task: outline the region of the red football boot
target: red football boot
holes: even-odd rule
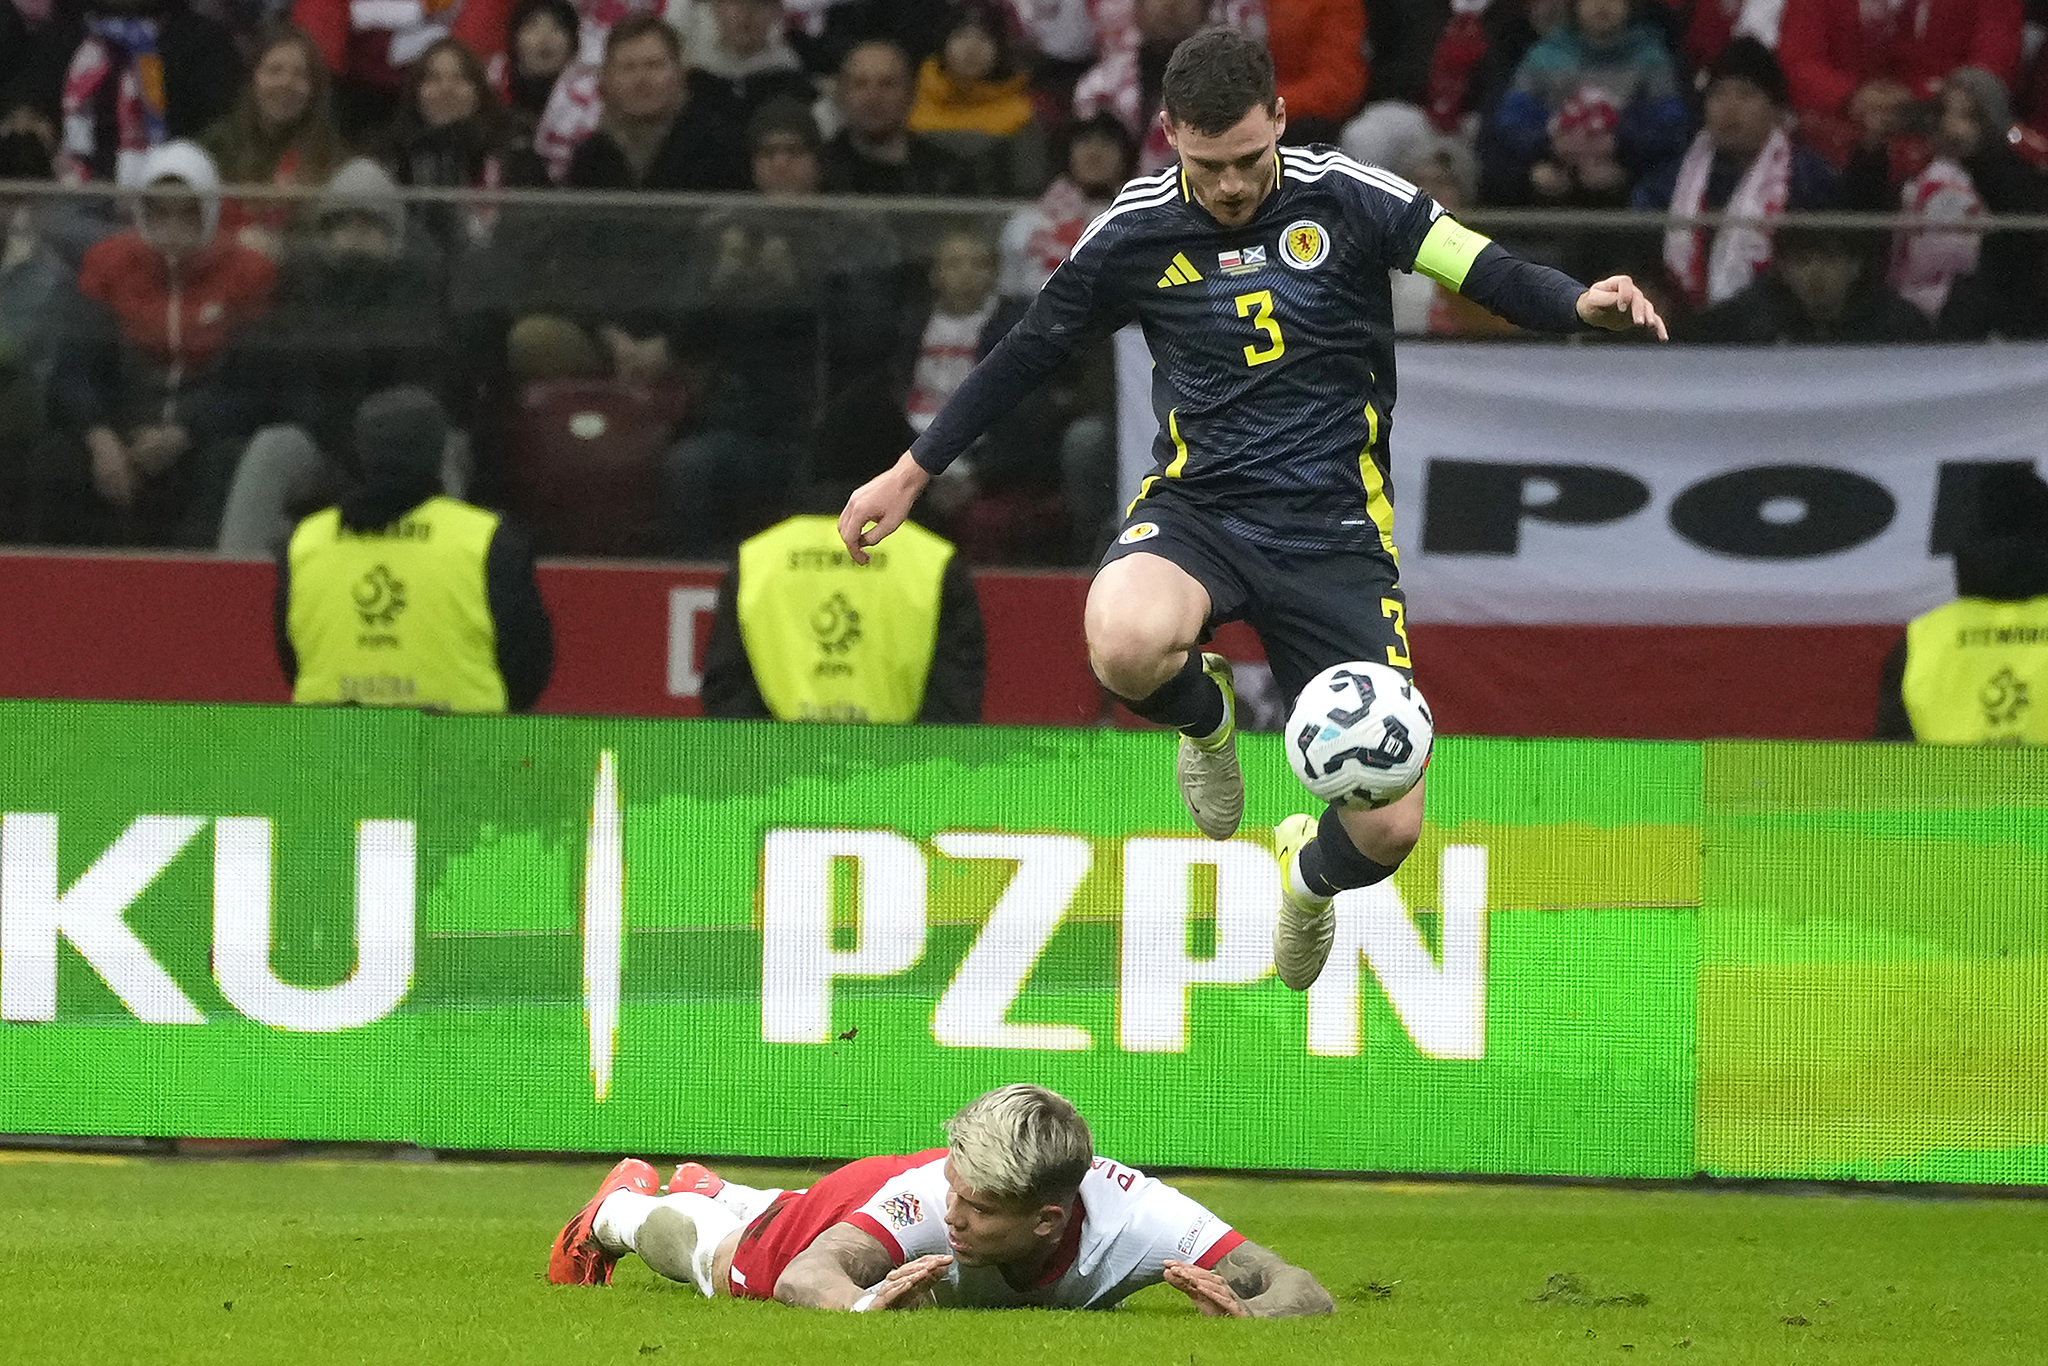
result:
[[[692,1193],[714,1199],[719,1194],[725,1184],[722,1178],[703,1165],[693,1162],[686,1162],[677,1167],[666,1188],[667,1194]]]
[[[609,1172],[593,1197],[563,1229],[551,1248],[547,1276],[549,1283],[565,1285],[611,1284],[617,1256],[603,1248],[595,1238],[593,1228],[600,1207],[611,1194],[623,1190],[649,1195],[658,1194],[659,1173],[648,1163],[639,1159],[624,1159]]]

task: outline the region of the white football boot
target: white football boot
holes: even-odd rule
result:
[[[1202,657],[1203,670],[1220,688],[1224,706],[1224,720],[1216,733],[1200,743],[1182,734],[1179,741],[1176,770],[1179,789],[1198,829],[1212,840],[1227,840],[1235,834],[1242,821],[1245,800],[1243,776],[1235,748],[1236,712],[1231,662],[1219,654],[1205,653]]]
[[[1291,989],[1304,992],[1317,980],[1331,952],[1336,921],[1332,899],[1315,897],[1294,889],[1294,870],[1300,851],[1317,835],[1319,824],[1315,817],[1300,814],[1288,817],[1274,828],[1282,888],[1281,906],[1274,935],[1274,960],[1278,977]]]

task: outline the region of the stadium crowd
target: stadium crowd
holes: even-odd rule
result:
[[[1263,32],[1277,64],[1291,142],[1327,141],[1415,180],[1446,206],[1717,211],[1752,219],[1826,208],[1916,215],[1938,230],[1502,229],[1520,252],[1586,278],[1633,273],[1691,340],[1867,342],[2048,336],[2048,235],[1968,230],[1982,216],[2048,212],[2048,0],[594,0],[0,0],[0,541],[275,549],[301,513],[334,501],[364,477],[347,433],[363,398],[397,384],[427,387],[451,414],[441,486],[522,513],[542,551],[729,557],[806,488],[823,426],[854,446],[922,428],[1128,177],[1171,160],[1155,119],[1167,54],[1210,23]],[[933,488],[923,513],[974,561],[1090,561],[1116,511],[1109,364],[1085,354]],[[1408,334],[1488,335],[1505,326],[1420,275],[1396,277],[1396,328]],[[838,195],[981,198],[944,215],[829,202]],[[6,193],[6,181],[136,189],[134,201]],[[413,189],[562,188],[566,195],[496,205]],[[698,209],[635,206],[646,191],[724,192]]]

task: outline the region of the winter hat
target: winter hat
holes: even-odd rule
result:
[[[1703,92],[1725,78],[1742,80],[1762,91],[1778,106],[1785,106],[1788,98],[1786,78],[1778,58],[1765,44],[1753,37],[1742,36],[1731,39],[1718,55],[1705,67],[1701,88]]]
[[[131,180],[124,181],[124,188],[140,189],[164,180],[176,180],[190,187],[200,199],[203,240],[210,242],[217,230],[221,208],[219,175],[212,157],[196,143],[186,140],[175,140],[158,145],[144,154]]]
[[[357,456],[367,477],[373,481],[408,482],[438,478],[449,429],[448,417],[440,402],[429,391],[413,385],[376,392],[362,402],[355,416],[354,439]]]
[[[395,242],[403,242],[406,230],[406,213],[397,185],[383,167],[370,158],[356,157],[345,163],[330,180],[317,206],[316,221],[323,223],[332,216],[344,213],[362,214],[380,219]]]

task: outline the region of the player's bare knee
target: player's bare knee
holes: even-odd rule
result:
[[[1423,807],[1419,801],[1404,799],[1389,806],[1371,810],[1345,810],[1340,815],[1340,820],[1358,851],[1376,863],[1388,868],[1398,867],[1412,851],[1419,839],[1423,820]]]

